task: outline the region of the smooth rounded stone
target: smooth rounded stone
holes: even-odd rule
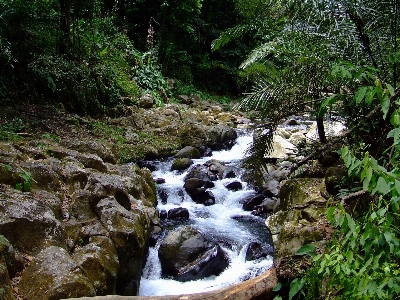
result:
[[[190,194],[189,194],[193,201],[199,204],[203,204],[207,206],[215,204],[215,197],[211,191],[209,191],[202,187],[194,189]]]
[[[180,207],[176,208],[174,208],[169,210],[168,213],[168,219],[185,219],[185,220],[189,219],[189,213],[188,209]]]
[[[196,178],[191,178],[187,180],[186,179],[184,186],[185,190],[190,194],[192,193],[198,188],[204,187],[205,188],[211,188],[215,186],[215,185],[212,181],[208,181]]]
[[[155,178],[153,179],[156,184],[163,184],[167,181],[163,178]]]
[[[238,177],[237,170],[238,169],[231,167],[229,167],[225,169],[222,176],[223,179],[234,178]]]
[[[182,226],[168,233],[161,243],[159,250],[159,256],[162,269],[162,273],[164,277],[172,277],[177,280],[182,281],[198,280],[213,275],[219,275],[228,265],[228,260],[226,255],[217,244],[208,240],[197,230],[189,226]]]
[[[154,248],[161,235],[163,231],[161,227],[159,226],[154,226],[150,235],[149,240],[149,246]]]
[[[243,187],[242,183],[238,181],[235,181],[231,182],[225,185],[225,186],[228,190],[235,191],[241,190]]]
[[[168,212],[165,210],[160,210],[158,214],[159,218],[162,219],[166,219],[168,216]]]
[[[146,161],[138,161],[136,164],[141,168],[146,168],[152,172],[156,170],[156,166],[154,162]]]
[[[82,271],[78,264],[74,262],[65,249],[52,246],[41,251],[26,268],[22,274],[21,279],[18,286],[20,293],[29,299],[41,299],[45,300],[60,299],[75,297],[95,296],[96,293],[94,288]]]
[[[178,158],[174,160],[171,167],[171,171],[175,170],[180,171],[186,170],[187,169],[193,164],[193,160],[189,158]]]
[[[195,147],[191,146],[187,146],[183,148],[175,155],[175,158],[183,158],[196,159],[200,158],[200,151]]]
[[[300,125],[299,121],[298,121],[295,119],[291,119],[287,121],[286,124],[290,126],[293,126]]]
[[[257,242],[251,242],[248,246],[246,253],[245,260],[248,261],[256,260],[265,257],[269,256],[268,255],[264,250],[261,244]]]
[[[292,133],[292,134],[289,139],[289,142],[295,145],[299,145],[300,143],[306,139],[305,134],[301,132],[296,132]]]
[[[184,179],[185,183],[188,179],[192,178],[196,178],[201,179],[205,181],[212,181],[210,177],[209,171],[207,167],[202,165],[196,165],[191,169]]]
[[[258,194],[247,200],[243,203],[243,210],[247,211],[251,211],[255,209],[257,205],[260,205],[263,201],[265,198],[262,194]]]

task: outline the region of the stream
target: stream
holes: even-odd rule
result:
[[[193,160],[194,164],[187,171],[171,171],[172,159],[156,161],[156,170],[152,172],[154,178],[163,178],[166,182],[157,186],[159,196],[157,209],[160,211],[180,207],[186,208],[189,212],[189,220],[177,225],[189,225],[201,232],[204,236],[218,243],[228,256],[229,265],[219,276],[211,276],[204,279],[186,282],[181,282],[161,277],[161,266],[158,256],[158,249],[163,238],[161,235],[154,247],[150,247],[147,261],[143,270],[140,286],[139,295],[146,296],[189,294],[219,289],[260,275],[265,272],[273,265],[273,249],[271,236],[264,224],[264,218],[252,215],[250,211],[243,211],[243,200],[257,193],[248,184],[241,179],[244,171],[240,166],[241,161],[245,155],[245,152],[253,138],[252,131],[238,131],[238,137],[235,144],[230,150],[214,151],[211,156]],[[224,162],[226,166],[237,168],[236,178],[230,178],[214,181],[215,186],[209,189],[215,197],[215,204],[208,206],[195,203],[184,189],[184,179],[190,169],[197,165],[202,165],[212,159]],[[268,255],[259,259],[246,261],[246,252],[250,244],[257,242]],[[242,183],[243,188],[237,191],[228,190],[224,185],[237,180]],[[161,223],[167,230],[171,230],[171,224],[165,225]],[[160,194],[165,196],[161,199]]]

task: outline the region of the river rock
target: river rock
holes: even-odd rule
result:
[[[119,263],[117,253],[113,243],[107,236],[92,236],[89,240],[89,244],[86,245],[77,249],[73,255],[73,259],[82,270],[92,284],[96,291],[97,296],[102,295],[115,294],[116,290],[116,282]]]
[[[174,208],[169,210],[168,213],[168,219],[175,219],[188,220],[189,218],[189,212],[187,208],[177,207],[179,208]]]
[[[130,211],[126,210],[115,198],[111,196],[100,200],[96,206],[96,211],[100,218],[101,223],[106,229],[117,250],[118,258],[121,267],[118,270],[116,289],[117,294],[126,295],[136,295],[138,291],[139,281],[140,281],[142,265],[145,248],[150,232],[150,218],[145,208],[138,205]]]
[[[215,185],[212,181],[204,180],[197,178],[190,178],[186,180],[184,184],[184,187],[186,191],[189,195],[193,193],[194,192],[196,188],[200,188],[202,187],[207,188],[211,188],[215,186]]]
[[[326,233],[320,223],[326,222],[325,218],[326,214],[326,199],[321,196],[321,188],[324,184],[322,179],[316,178],[298,178],[286,181],[281,187],[279,197],[279,205],[275,208],[275,213],[267,218],[265,223],[271,232],[274,242],[275,248],[274,259],[277,266],[283,258],[287,256],[294,256],[296,251],[302,246],[308,243],[313,243],[317,245],[325,239]]]
[[[189,158],[178,158],[174,160],[171,167],[171,171],[176,170],[181,171],[185,170],[190,167],[193,163],[193,162],[194,161]]]
[[[53,211],[48,207],[43,199],[37,199],[29,193],[23,193],[4,185],[0,185],[0,234],[5,236],[8,240],[18,251],[32,255],[38,254],[43,247],[50,246],[57,246],[66,247],[66,233],[61,223],[57,220]]]
[[[199,187],[201,188],[196,188],[189,194],[193,201],[197,203],[206,205],[207,206],[215,204],[215,197],[212,192],[205,189],[205,188]]]
[[[9,273],[8,270],[7,261],[10,254],[9,248],[11,247],[7,239],[0,235],[0,299],[7,300],[14,300],[15,298],[12,290]]]
[[[163,276],[168,277],[170,276],[177,280],[183,281],[198,280],[213,275],[219,275],[228,265],[228,261],[226,255],[218,245],[206,239],[200,232],[189,226],[182,226],[172,231],[165,237],[160,246],[159,253]]]
[[[225,125],[218,125],[213,127],[208,131],[208,135],[209,139],[208,144],[212,150],[218,150],[227,149],[234,145],[233,144],[237,137],[237,132],[232,128]]]
[[[52,246],[41,251],[28,266],[23,272],[18,286],[19,292],[29,299],[42,299],[44,300],[59,299],[74,297],[95,296],[96,294],[94,288],[77,264],[74,262],[65,249]]]
[[[186,146],[178,152],[175,156],[177,158],[183,158],[196,159],[200,158],[200,151],[196,148],[192,146]]]
[[[206,181],[214,181],[211,179],[217,180],[217,176],[216,176],[210,172],[209,171],[207,167],[203,165],[195,165],[186,176],[184,179],[185,183],[188,179],[195,178],[197,178]]]
[[[251,242],[248,246],[245,257],[246,261],[256,260],[265,257],[269,256],[268,255],[263,249],[261,244],[257,242]]]
[[[238,181],[232,181],[234,182],[227,183],[225,186],[228,190],[235,191],[241,190],[243,187],[242,183]]]
[[[254,196],[253,196],[245,201],[243,204],[243,210],[247,211],[251,211],[255,209],[256,207],[257,206],[261,204],[265,198],[262,194],[258,194]]]

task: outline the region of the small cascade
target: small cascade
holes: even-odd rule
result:
[[[273,249],[271,236],[264,224],[264,219],[254,215],[249,211],[243,211],[243,201],[256,193],[242,178],[244,170],[239,167],[249,145],[253,141],[252,132],[240,132],[235,145],[229,150],[212,152],[212,156],[193,160],[194,164],[187,170],[183,172],[177,171],[171,171],[172,159],[156,162],[156,169],[153,173],[153,178],[162,178],[166,181],[157,187],[159,196],[157,210],[162,211],[168,211],[174,208],[185,208],[189,213],[189,219],[178,223],[168,223],[162,224],[165,230],[156,242],[155,246],[150,248],[146,264],[143,271],[140,287],[139,296],[173,295],[209,291],[219,289],[257,276],[268,270],[272,265],[272,260]],[[184,282],[177,281],[170,278],[162,278],[162,272],[158,252],[164,236],[176,226],[189,225],[197,230],[208,239],[218,244],[228,258],[229,264],[218,276],[213,275],[202,279]],[[211,205],[199,204],[193,201],[191,197],[184,189],[184,180],[190,170],[198,165],[203,165],[212,160],[217,160],[234,171],[235,176],[213,181],[214,186],[207,189],[215,196],[215,204]],[[255,244],[259,245],[266,254],[263,257],[251,260],[245,260],[249,247]],[[241,182],[241,189],[227,189],[227,185],[233,182]]]

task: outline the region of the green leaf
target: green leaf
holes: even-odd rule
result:
[[[387,96],[386,96],[382,99],[381,104],[381,109],[383,113],[383,119],[386,119],[387,114],[390,108],[390,98]]]
[[[290,284],[289,299],[290,300],[303,288],[305,281],[305,279],[304,278],[300,279],[299,278],[295,278]]]
[[[391,190],[390,185],[388,185],[385,179],[386,178],[380,177],[379,178],[377,182],[377,186],[376,187],[377,191],[383,195],[384,195],[390,192]]]
[[[355,222],[354,221],[352,217],[348,214],[346,214],[347,223],[349,227],[351,232],[355,232],[356,228]]]
[[[308,255],[312,257],[313,257],[317,254],[313,251],[315,250],[315,245],[311,244],[307,244],[305,245],[304,245],[300,248],[297,250],[296,255]]]
[[[369,88],[365,86],[360,88],[359,88],[356,93],[355,96],[356,103],[357,105],[361,103],[364,98],[366,93],[368,89]]]
[[[280,290],[283,286],[283,284],[281,283],[279,283],[275,285],[273,289],[274,292],[280,291]]]
[[[365,190],[369,190],[369,186],[372,176],[373,172],[371,167],[368,167],[366,171],[364,180],[363,181],[363,189]]]

